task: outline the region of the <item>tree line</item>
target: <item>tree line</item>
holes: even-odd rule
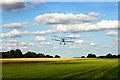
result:
[[[1,52],[0,53],[2,53],[2,58],[60,58],[60,56],[58,55],[52,56],[50,55],[46,55],[42,53],[38,53],[38,54],[34,52],[31,52],[29,51],[24,54],[21,53],[23,52],[19,49],[15,49],[17,50],[12,50],[4,52]]]
[[[113,54],[109,53],[105,56],[98,56],[98,57],[94,54],[91,53],[87,55],[87,58],[120,58],[120,54],[116,55],[111,55]],[[81,58],[85,58],[85,56],[81,56]]]
[[[21,53],[23,52],[19,49],[15,49],[17,50],[12,50],[4,52],[0,52],[1,55],[2,53],[2,58],[60,58],[60,56],[58,55],[53,56],[49,55],[46,55],[42,53],[38,53],[32,52],[29,51],[24,54]],[[99,56],[97,57],[95,54],[91,53],[87,55],[87,58],[116,58],[120,58],[120,54],[116,55],[111,55],[113,54],[109,53],[105,56]],[[85,58],[85,56],[81,56],[80,58]],[[78,57],[77,56],[77,58],[78,58]]]

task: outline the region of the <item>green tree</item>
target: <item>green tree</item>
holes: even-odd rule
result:
[[[42,53],[38,53],[38,55],[36,55],[40,58],[44,58],[45,56],[46,55]]]
[[[24,57],[29,58],[36,58],[37,56],[38,55],[34,52],[31,52],[27,51],[29,52],[25,53]]]
[[[60,58],[60,56],[59,55],[55,55],[54,58]]]
[[[85,58],[85,56],[80,57],[83,58]]]
[[[96,55],[91,53],[90,54],[89,53],[87,57],[90,58],[96,58]]]
[[[4,58],[14,58],[16,56],[10,51],[8,51],[4,53]]]
[[[21,50],[17,49],[15,51],[15,55],[17,58],[21,58],[22,57],[22,53]]]
[[[53,58],[53,56],[47,55],[44,57],[49,58]]]
[[[108,58],[112,58],[112,54],[110,53],[105,56]]]

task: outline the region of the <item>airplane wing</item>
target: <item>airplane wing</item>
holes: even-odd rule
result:
[[[74,37],[62,37],[64,38],[75,39]]]
[[[53,37],[57,38],[61,38],[63,37],[59,36],[52,35]]]
[[[66,41],[64,42],[69,42],[74,43],[74,41]]]

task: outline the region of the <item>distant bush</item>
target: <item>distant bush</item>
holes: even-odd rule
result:
[[[90,58],[96,58],[96,55],[91,53],[90,54],[89,53],[87,57]]]
[[[81,58],[85,58],[85,56],[81,56]]]
[[[59,55],[55,55],[54,58],[60,58],[60,56]]]

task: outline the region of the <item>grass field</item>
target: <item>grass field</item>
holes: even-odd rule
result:
[[[2,66],[2,77],[5,78],[62,78],[60,79],[69,78],[96,78],[94,79],[99,78],[109,78],[111,79],[118,78],[118,59],[103,59],[95,58],[93,59],[82,59],[63,61],[46,62],[37,62],[21,63],[3,63]]]

